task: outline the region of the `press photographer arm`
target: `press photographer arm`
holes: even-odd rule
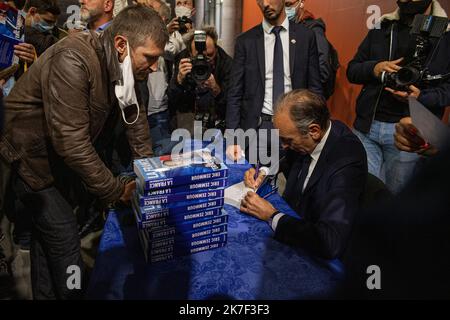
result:
[[[172,19],[167,26],[167,27],[169,34],[173,34],[172,33],[179,30],[180,26],[179,27],[178,17],[176,17]]]
[[[376,78],[377,78],[381,79],[383,72],[387,72],[392,73],[397,72],[402,68],[398,65],[405,59],[401,58],[393,61],[383,61],[375,65],[373,72]]]
[[[190,58],[184,58],[182,59],[181,59],[179,64],[177,76],[177,81],[180,86],[183,86],[184,80],[185,82],[186,77],[192,70],[192,64]]]
[[[410,96],[417,98],[420,102],[428,108],[441,108],[450,105],[450,70],[448,65],[450,34],[448,31],[449,19],[442,17],[423,15],[416,15],[410,31],[411,36],[415,37],[415,43],[414,52],[410,57],[408,63],[399,68],[394,67],[393,70],[386,69],[381,74],[382,83],[387,87],[385,89],[404,102]]]
[[[216,81],[216,80],[213,74],[211,74],[211,75],[203,84],[202,82],[202,87],[210,90],[212,94],[215,98],[219,96],[219,95],[222,91],[221,88]]]
[[[412,85],[410,86],[409,87],[409,91],[405,91],[395,90],[386,86],[385,90],[391,93],[397,98],[403,102],[407,103],[408,101],[408,97],[410,97],[410,96],[418,99],[421,93],[421,90],[418,88]]]

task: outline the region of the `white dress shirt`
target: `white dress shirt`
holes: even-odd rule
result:
[[[308,174],[305,180],[302,190],[302,192],[304,191],[310,179],[319,160],[322,151],[327,140],[331,130],[332,123],[330,120],[330,124],[325,134],[319,143],[310,155],[311,157],[311,162],[308,169]],[[271,222],[271,226],[274,232],[276,230],[279,220],[285,215],[282,213],[280,213],[275,216]]]
[[[262,23],[264,34],[265,60],[265,93],[262,113],[266,114],[273,115],[273,103],[272,99],[273,95],[273,73],[274,51],[276,36],[272,32],[273,26],[264,19]],[[287,17],[282,24],[283,30],[281,30],[280,34],[283,50],[284,76],[285,92],[288,92],[292,90],[290,67],[289,44],[290,46],[289,33],[289,21]]]

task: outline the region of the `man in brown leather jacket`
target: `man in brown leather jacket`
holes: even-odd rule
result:
[[[166,27],[155,11],[141,6],[130,6],[123,10],[104,33],[84,32],[66,38],[47,50],[19,80],[5,102],[5,122],[4,133],[0,141],[0,158],[3,162],[2,168],[12,168],[12,187],[16,195],[26,206],[33,219],[33,233],[31,249],[31,257],[33,294],[36,299],[70,298],[80,297],[85,279],[79,277],[79,269],[83,277],[77,222],[67,197],[68,175],[74,174],[82,180],[88,190],[105,204],[117,201],[128,202],[135,187],[134,183],[124,184],[110,172],[98,155],[93,145],[99,136],[114,126],[119,116],[123,118],[133,158],[147,157],[152,155],[150,136],[144,107],[138,103],[134,89],[134,81],[144,80],[155,67],[155,63],[163,51],[168,38]]]

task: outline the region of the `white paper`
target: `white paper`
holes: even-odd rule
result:
[[[225,189],[225,203],[229,205],[233,206],[239,209],[241,206],[241,202],[243,198],[247,195],[247,193],[251,191],[253,192],[255,191],[251,188],[245,186],[244,182],[240,182]]]
[[[410,116],[411,114],[412,123],[418,130],[420,135],[425,141],[429,143],[433,146],[440,150],[444,149],[450,142],[450,131],[449,127],[445,125],[442,121],[433,114],[414,98],[410,97],[409,100]]]

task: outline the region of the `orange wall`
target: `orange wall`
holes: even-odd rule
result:
[[[346,76],[347,64],[353,57],[359,45],[368,32],[366,22],[370,15],[365,12],[370,5],[379,5],[382,13],[391,12],[397,7],[396,0],[308,0],[304,3],[306,8],[317,16],[323,18],[327,25],[327,37],[333,44],[338,51],[341,67],[338,71],[336,88],[334,96],[329,100],[329,105],[333,118],[342,120],[349,125],[352,125],[355,115],[355,101],[361,89],[360,86],[352,85],[348,82]],[[261,22],[262,16],[255,0],[243,0],[243,31],[245,31]],[[450,0],[439,0],[441,4],[448,13],[450,13]]]

